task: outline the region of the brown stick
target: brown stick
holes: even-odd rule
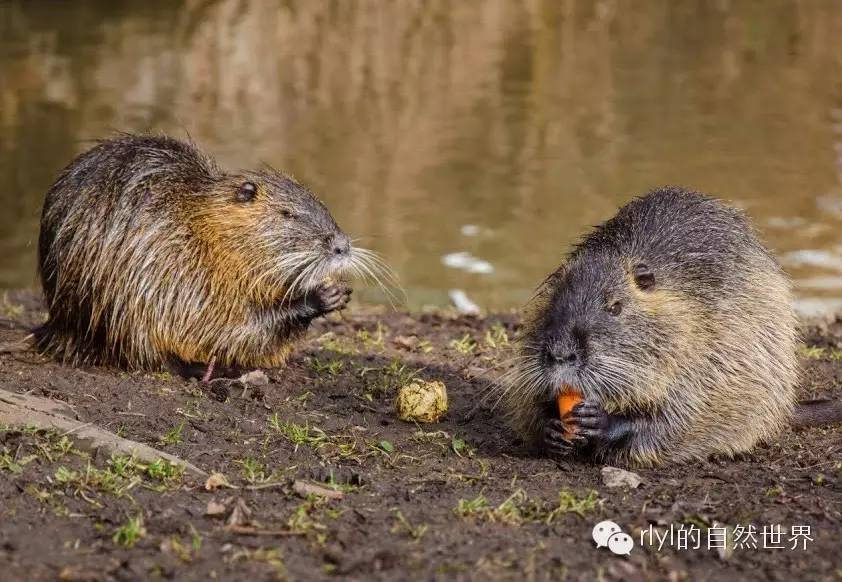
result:
[[[90,423],[84,423],[69,417],[76,415],[71,407],[60,401],[23,394],[17,394],[0,388],[0,424],[12,426],[33,426],[40,429],[57,431],[69,435],[85,449],[93,450],[102,448],[109,453],[132,455],[145,462],[152,462],[161,458],[181,466],[187,471],[197,476],[207,477],[207,473],[195,466],[175,456],[141,443],[125,439]]]
[[[301,532],[286,530],[262,530],[250,526],[236,525],[231,525],[224,528],[227,531],[239,535],[270,536],[280,537],[297,536],[305,535],[305,532]]]

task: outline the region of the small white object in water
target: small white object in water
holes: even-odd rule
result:
[[[766,221],[766,225],[771,228],[788,229],[793,229],[803,227],[806,223],[805,219],[798,217],[772,217]]]
[[[450,299],[457,310],[462,313],[473,315],[479,314],[480,310],[479,306],[471,300],[463,290],[459,289],[453,289],[449,291]]]
[[[465,236],[476,236],[480,233],[480,228],[476,225],[470,224],[466,224],[461,227],[461,234]]]
[[[489,274],[494,271],[494,267],[488,262],[473,256],[469,253],[465,252],[455,252],[443,256],[441,260],[444,265],[449,267],[466,271],[470,273],[481,274]]]
[[[842,218],[842,197],[836,196],[828,196],[819,197],[816,201],[816,204],[819,209],[825,213],[831,214]],[[842,149],[840,149],[840,153],[842,156]],[[842,146],[842,144],[838,145]]]
[[[808,278],[798,279],[794,281],[796,289],[803,290],[803,289],[826,290],[836,291],[837,290],[842,290],[842,277],[838,276],[817,276]]]
[[[806,317],[813,317],[836,313],[842,311],[842,299],[825,298],[815,297],[804,297],[794,300],[794,309],[799,316]]]
[[[838,270],[842,271],[842,257],[832,252],[820,250],[815,250],[805,249],[784,254],[781,258],[782,263],[789,266],[811,266]]]

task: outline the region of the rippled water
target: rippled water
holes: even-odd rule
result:
[[[519,305],[585,228],[612,215],[622,202],[659,184],[679,184],[721,195],[750,210],[764,236],[795,279],[801,308],[817,311],[842,308],[842,20],[835,1],[705,2],[528,0],[359,2],[248,0],[147,2],[1,2],[0,16],[0,288],[34,285],[38,221],[42,196],[60,169],[92,139],[117,131],[159,130],[193,138],[226,166],[244,168],[266,162],[289,171],[324,197],[344,229],[384,255],[398,272],[412,306],[450,303],[452,294],[488,309]]]

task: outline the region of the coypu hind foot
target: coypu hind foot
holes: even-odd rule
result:
[[[392,276],[374,253],[354,246],[321,201],[297,181],[273,169],[239,172],[225,172],[193,145],[164,136],[125,135],[101,142],[72,161],[49,190],[43,208],[39,246],[39,269],[49,313],[48,321],[34,333],[39,350],[73,364],[103,364],[135,369],[170,369],[186,376],[211,377],[282,365],[294,342],[305,332],[313,319],[346,307],[352,290],[342,279],[345,274],[365,276],[380,284],[379,275]]]
[[[206,382],[212,379],[221,378],[238,378],[246,371],[235,365],[222,367],[216,365],[214,357],[207,362],[185,362],[176,358],[170,358],[165,364],[165,368],[173,374],[180,376],[187,379],[192,378]]]
[[[676,188],[661,188],[635,200],[582,239],[561,267],[542,283],[527,310],[517,366],[504,382],[502,399],[513,427],[529,444],[549,455],[581,455],[600,461],[646,466],[748,452],[760,441],[771,439],[785,426],[804,426],[842,421],[842,406],[837,402],[797,405],[795,396],[798,377],[796,317],[792,308],[790,281],[755,234],[745,214],[703,194]],[[573,391],[584,398],[560,419],[556,399]]]

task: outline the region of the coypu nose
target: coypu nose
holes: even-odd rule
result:
[[[545,355],[548,362],[553,363],[567,365],[576,365],[584,363],[587,353],[587,334],[580,326],[576,325],[572,330],[571,336],[568,341],[561,339],[552,339],[547,342]]]
[[[576,363],[579,359],[578,351],[574,350],[566,349],[558,344],[557,344],[547,346],[547,359],[551,362],[562,364],[571,364]]]
[[[350,250],[350,241],[348,237],[344,235],[334,237],[332,244],[332,252],[336,255],[345,255],[349,254]]]

